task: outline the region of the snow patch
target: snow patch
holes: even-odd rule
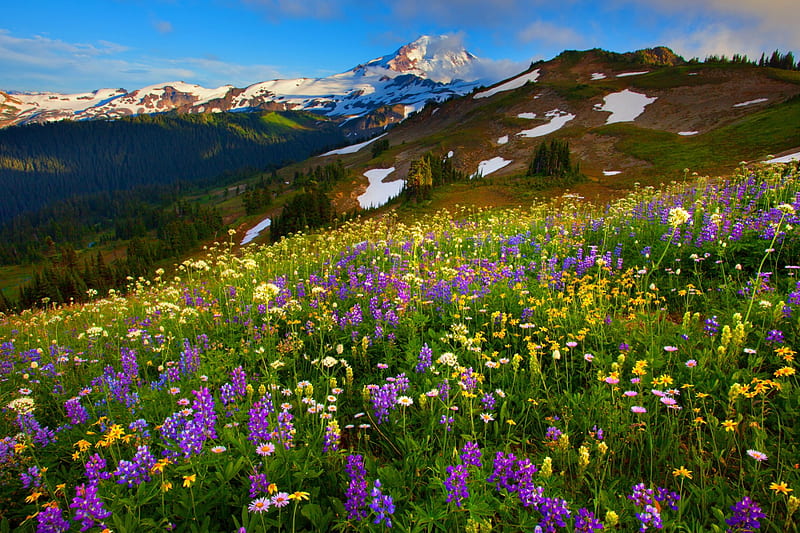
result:
[[[489,160],[481,161],[478,167],[477,176],[484,177],[506,166],[513,162],[510,160],[506,160],[499,156],[493,158]]]
[[[594,81],[601,80],[606,78],[606,76],[604,73],[596,72],[591,74],[591,80]]]
[[[271,218],[266,218],[261,221],[255,226],[246,232],[246,233],[240,244],[243,246],[249,243],[255,239],[260,233],[262,231],[271,225]]]
[[[616,75],[617,78],[621,77],[625,77],[636,76],[646,74],[650,72],[648,71],[638,71],[636,72],[631,72],[621,73]]]
[[[550,122],[528,130],[524,130],[518,133],[517,135],[529,138],[540,137],[556,131],[575,118],[574,114],[563,112],[557,109],[546,112],[545,116],[551,118]]]
[[[508,134],[497,139],[497,143],[503,145],[503,144],[507,144],[509,142],[509,138]]]
[[[594,108],[597,111],[601,111],[610,112],[611,114],[607,119],[606,124],[621,122],[633,121],[644,112],[645,107],[655,101],[658,97],[651,97],[626,89],[620,92],[610,94],[605,96],[603,104],[596,104]]]
[[[735,108],[743,107],[755,104],[766,102],[768,101],[768,98],[760,98],[752,100],[751,100],[735,104],[732,106]]]
[[[447,157],[448,159],[453,157],[454,153],[452,150],[448,152]]]
[[[603,173],[604,176],[612,176],[617,175],[621,173],[621,171],[608,171],[604,170]]]
[[[539,77],[539,69],[524,74],[495,87],[475,94],[474,99],[490,97],[497,93],[516,89],[523,86],[529,81],[536,82]]]
[[[537,115],[538,114],[534,113],[527,112],[525,113],[521,113],[517,115],[518,118],[527,119],[535,119]]]
[[[681,131],[683,132],[678,132],[678,135],[685,136],[691,136],[696,135],[700,132],[696,131]]]
[[[369,184],[366,191],[358,197],[358,202],[362,209],[365,209],[382,206],[392,198],[400,194],[404,184],[403,180],[399,180],[388,182],[383,182],[383,179],[396,170],[394,166],[386,169],[372,169],[364,172],[364,176],[368,178]]]
[[[786,163],[797,160],[800,160],[800,152],[790,154],[765,161],[765,163]]]
[[[320,156],[341,155],[355,153],[359,151],[362,148],[372,143],[387,134],[385,133],[374,138],[364,142],[348,146],[330,151],[323,154]]]

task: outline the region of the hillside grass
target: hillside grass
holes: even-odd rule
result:
[[[738,160],[758,161],[770,154],[795,147],[800,143],[800,98],[796,97],[784,103],[751,114],[733,123],[696,136],[684,137],[671,133],[641,128],[631,124],[614,124],[596,128],[597,133],[618,137],[616,148],[621,152],[653,164],[659,173],[677,175],[685,169],[700,172],[729,172]]]

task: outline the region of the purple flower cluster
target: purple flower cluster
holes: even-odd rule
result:
[[[117,468],[112,474],[118,477],[117,483],[126,485],[129,487],[137,486],[151,479],[150,472],[157,461],[150,451],[148,446],[144,445],[138,447],[137,453],[134,456],[131,461],[124,460],[120,460]]]
[[[71,424],[84,424],[88,422],[89,418],[89,414],[87,410],[80,402],[80,398],[76,396],[66,401],[64,405],[66,414],[68,419]]]
[[[248,413],[248,440],[253,443],[265,440],[271,440],[272,432],[270,428],[269,415],[275,411],[270,397],[267,395],[254,403]]]
[[[415,368],[415,372],[420,373],[425,372],[432,364],[432,351],[426,343],[421,349],[418,358],[418,362]]]
[[[516,493],[524,507],[536,506],[541,502],[543,495],[543,489],[534,483],[533,476],[538,472],[538,468],[528,459],[519,459],[512,453],[496,452],[493,464],[493,471],[487,479],[489,483],[494,483],[497,490],[505,489],[510,493]]]
[[[47,505],[36,515],[37,521],[37,533],[62,533],[68,531],[70,526],[69,522],[64,519],[61,509],[56,505]]]
[[[102,522],[103,519],[110,517],[112,513],[105,508],[104,503],[97,495],[98,486],[92,482],[88,485],[82,484],[76,486],[76,494],[69,507],[75,510],[73,519],[81,523],[81,527],[80,531],[86,531],[93,527],[99,522],[99,526],[105,529],[105,525]]]
[[[348,519],[353,519],[360,520],[367,516],[366,506],[367,490],[366,471],[364,465],[364,459],[362,455],[357,454],[347,456],[345,469],[349,478],[348,487],[345,494],[347,498],[344,505],[345,508],[348,512]]]
[[[249,491],[249,497],[254,498],[260,494],[266,494],[268,491],[269,483],[266,474],[255,471],[249,477],[250,484]]]
[[[760,524],[759,520],[766,517],[757,502],[746,496],[743,499],[730,507],[733,512],[732,516],[726,519],[726,523],[729,527],[726,533],[751,533],[760,528]]]
[[[640,525],[640,532],[646,531],[650,526],[659,529],[663,527],[661,512],[666,506],[673,510],[678,510],[677,502],[681,499],[678,494],[661,487],[657,487],[655,491],[651,488],[647,488],[643,482],[632,486],[632,492],[627,498],[634,502],[635,506],[641,508],[641,512],[635,513]]]
[[[482,453],[476,442],[468,441],[462,448],[460,455],[460,459],[465,465],[469,465],[477,467],[482,467],[481,459]]]
[[[386,495],[382,493],[380,480],[376,479],[373,487],[371,491],[371,496],[370,509],[376,514],[373,524],[380,524],[382,521],[388,528],[392,527],[391,517],[395,510],[393,499],[390,495]]]
[[[448,493],[447,502],[455,502],[456,506],[460,507],[462,503],[469,498],[469,493],[467,487],[467,480],[470,475],[465,464],[454,465],[449,465],[446,470],[447,472],[447,477],[444,482],[445,487]]]

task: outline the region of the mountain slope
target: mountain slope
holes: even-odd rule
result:
[[[800,73],[747,65],[685,63],[655,49],[629,54],[614,54],[603,51],[567,52],[550,61],[537,63],[531,70],[489,88],[449,102],[428,106],[386,135],[391,148],[372,161],[367,150],[340,157],[354,169],[395,168],[391,178],[402,179],[407,174],[410,163],[428,151],[443,156],[450,154],[458,169],[474,175],[483,162],[496,159],[506,164],[493,172],[492,176],[522,176],[537,146],[546,138],[566,139],[591,182],[614,188],[625,187],[639,181],[652,183],[682,177],[684,168],[703,173],[728,172],[743,160],[753,160],[800,146],[799,106]],[[340,199],[342,209],[354,207],[359,190]]]
[[[174,111],[180,113],[210,113],[230,111],[275,110],[307,110],[333,117],[359,117],[383,107],[405,106],[401,119],[431,100],[440,101],[467,93],[477,86],[498,81],[478,75],[481,60],[464,50],[459,43],[446,36],[434,37],[424,36],[387,56],[377,58],[342,73],[324,78],[304,78],[265,81],[242,88],[227,85],[215,88],[207,88],[179,81],[157,84],[129,92],[122,89],[101,89],[90,93],[69,95],[49,93],[0,93],[0,127],[18,124],[38,123],[62,120],[117,119],[126,116]]]

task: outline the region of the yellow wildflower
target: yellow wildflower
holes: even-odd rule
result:
[[[682,467],[676,468],[672,471],[672,475],[676,477],[680,476],[681,477],[685,478],[692,479],[692,471],[686,469],[684,465],[680,466]]]
[[[723,426],[726,432],[734,432],[738,423],[729,419],[722,422],[722,426]]]
[[[789,488],[785,482],[781,482],[777,483],[774,482],[770,484],[769,489],[775,491],[776,495],[778,493],[787,494],[793,491],[793,489]]]
[[[196,475],[194,474],[190,474],[192,475],[183,476],[183,487],[191,487],[192,485],[196,480]]]
[[[310,493],[306,492],[296,491],[295,492],[289,495],[289,499],[296,501],[305,500],[309,500]]]

